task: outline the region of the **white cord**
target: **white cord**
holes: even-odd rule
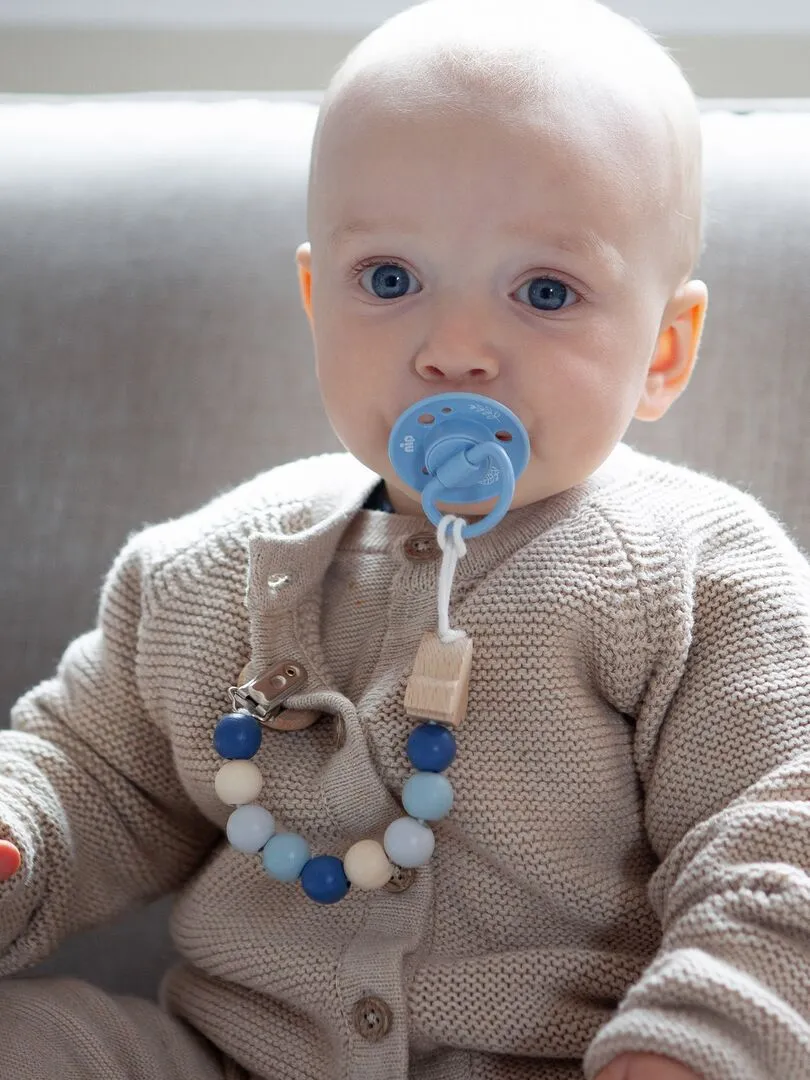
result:
[[[438,586],[438,637],[445,644],[468,636],[463,629],[451,629],[449,625],[449,602],[458,559],[466,555],[466,546],[460,532],[467,523],[464,519],[451,514],[443,515],[438,528],[438,542],[443,552],[443,557]],[[448,540],[447,531],[452,523],[452,535]]]

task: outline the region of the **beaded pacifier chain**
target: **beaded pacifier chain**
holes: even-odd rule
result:
[[[283,701],[302,685],[307,676],[297,664],[285,663],[242,685],[228,689],[233,709],[219,719],[213,737],[214,748],[226,761],[215,777],[216,794],[225,804],[236,807],[227,819],[226,834],[231,846],[245,853],[260,854],[265,872],[283,883],[299,881],[308,898],[325,905],[342,900],[352,886],[363,891],[387,887],[401,872],[425,865],[432,856],[436,839],[427,822],[440,821],[453,807],[453,789],[444,773],[456,756],[455,730],[465,717],[472,660],[472,642],[465,631],[449,627],[449,600],[458,559],[466,554],[465,539],[481,535],[502,520],[513,498],[516,480],[529,462],[529,437],[517,416],[495,400],[475,394],[439,394],[416,403],[400,416],[390,435],[388,454],[400,479],[422,494],[422,508],[435,526],[443,557],[438,586],[438,630],[423,635],[406,688],[404,702],[405,714],[423,721],[409,735],[405,749],[415,772],[403,786],[402,803],[407,814],[388,825],[382,843],[369,839],[358,841],[340,858],[330,855],[313,855],[306,840],[298,834],[277,832],[273,815],[255,801],[264,783],[259,768],[249,760],[259,751],[264,727],[287,731],[310,725],[312,718],[284,723]],[[495,508],[473,526],[453,514],[440,514],[433,502],[476,503],[498,496]]]

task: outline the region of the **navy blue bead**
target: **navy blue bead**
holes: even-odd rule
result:
[[[224,758],[234,760],[252,758],[257,752],[262,742],[262,729],[258,719],[246,712],[238,712],[224,715],[219,719],[213,738],[213,744],[218,754]]]
[[[302,887],[309,898],[321,904],[332,904],[344,898],[350,888],[350,884],[345,874],[342,861],[334,856],[322,855],[310,859],[303,867],[300,877]]]
[[[456,756],[456,740],[451,730],[437,723],[425,723],[415,728],[408,739],[406,749],[410,761],[417,770],[429,772],[441,772],[447,768]]]

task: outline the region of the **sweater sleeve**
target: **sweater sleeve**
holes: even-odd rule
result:
[[[649,897],[662,926],[662,940],[655,958],[590,1045],[584,1061],[586,1080],[590,1080],[622,1051],[647,1051],[673,1057],[707,1080],[771,1080],[810,1077],[810,575],[807,564],[776,523],[757,511],[747,524],[731,521],[669,573],[668,600],[640,569],[641,590],[648,592],[648,636],[653,650],[642,704],[636,714],[635,755],[644,795],[646,830],[659,864],[650,882]]]
[[[151,720],[139,688],[138,645],[144,611],[144,559],[136,537],[121,551],[103,586],[96,629],[76,639],[66,650],[54,677],[35,686],[13,706],[10,730],[0,731],[0,836],[13,840],[22,852],[22,867],[12,879],[0,884],[0,975],[10,974],[45,958],[71,933],[100,923],[176,889],[190,876],[214,840],[217,831],[195,808],[178,781],[169,740]]]

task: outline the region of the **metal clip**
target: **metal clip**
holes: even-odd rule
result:
[[[307,682],[307,672],[301,665],[291,661],[284,661],[261,675],[238,687],[230,687],[228,691],[235,711],[240,710],[249,712],[262,723],[266,723],[273,719],[281,711],[284,701]]]

